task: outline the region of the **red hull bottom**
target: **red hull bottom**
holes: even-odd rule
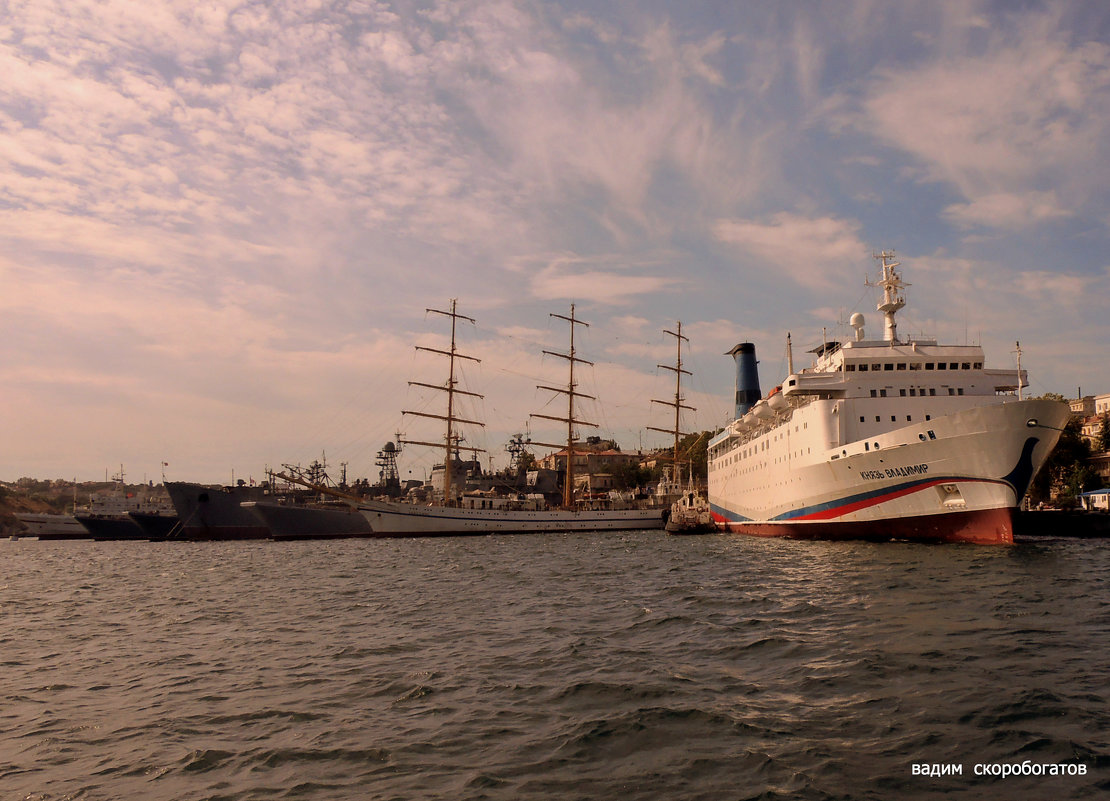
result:
[[[988,545],[1013,544],[1013,510],[1004,508],[966,512],[951,512],[939,515],[895,518],[871,521],[841,522],[829,521],[797,522],[730,522],[718,519],[720,529],[733,533],[765,537],[782,537],[796,539],[829,540],[907,541],[937,543],[966,543]]]

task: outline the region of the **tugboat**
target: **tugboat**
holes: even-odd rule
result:
[[[669,534],[686,535],[714,533],[717,529],[708,500],[699,492],[691,490],[686,492],[672,504],[669,518],[665,525],[665,529]]]

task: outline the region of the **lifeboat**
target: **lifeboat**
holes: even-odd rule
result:
[[[789,407],[789,403],[785,396],[781,393],[781,387],[776,387],[769,395],[767,399],[767,403],[771,410],[775,412],[785,411]]]

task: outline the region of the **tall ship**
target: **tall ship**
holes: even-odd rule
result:
[[[440,420],[446,431],[442,441],[400,440],[403,444],[434,447],[443,450],[442,492],[430,503],[411,503],[389,500],[347,498],[364,516],[374,537],[474,535],[500,533],[572,532],[658,529],[663,526],[665,508],[657,505],[604,499],[576,499],[574,474],[577,427],[596,425],[577,418],[576,405],[580,398],[593,398],[579,391],[575,375],[575,365],[591,363],[575,354],[575,327],[588,325],[576,317],[573,304],[569,315],[550,315],[570,324],[570,347],[567,353],[543,351],[568,362],[570,379],[564,387],[539,387],[566,397],[566,417],[536,414],[532,416],[566,424],[567,442],[554,444],[531,441],[533,445],[565,449],[562,505],[551,507],[542,499],[521,494],[469,496],[459,492],[455,468],[462,450],[480,453],[481,449],[461,445],[460,424],[483,425],[478,421],[463,419],[458,412],[460,396],[483,397],[459,387],[459,360],[480,361],[457,351],[456,326],[459,319],[473,323],[473,319],[458,313],[456,300],[451,301],[450,310],[427,309],[451,320],[450,350],[418,347],[448,358],[448,378],[444,384],[409,383],[445,393],[446,414],[409,411],[404,414]]]
[[[899,337],[895,314],[905,306],[905,287],[892,251],[876,255],[881,264],[879,311],[884,319],[883,339],[867,339],[863,314],[853,314],[849,323],[855,334],[843,341],[823,341],[813,352],[813,365],[796,371],[787,334],[787,377],[764,398],[760,390],[754,344],[742,343],[729,352],[737,362],[735,419],[708,443],[708,493],[713,516],[720,529],[743,534],[811,539],[851,539],[1012,544],[1015,512],[1031,481],[1055,445],[1071,411],[1063,402],[1021,397],[1028,378],[1020,365],[1020,345],[1017,369],[988,369],[979,345],[942,345],[931,339]]]

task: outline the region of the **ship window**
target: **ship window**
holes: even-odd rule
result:
[[[906,418],[907,422],[912,422],[912,415],[907,415]]]
[[[905,388],[901,388],[903,389],[900,389],[900,396],[904,398],[907,394],[907,392]]]
[[[873,397],[877,397],[877,390],[871,388],[870,392],[870,396]]]
[[[874,449],[876,450],[880,449],[878,448],[880,447],[878,442],[875,442],[874,445]]]
[[[951,395],[955,395],[955,389],[951,387],[948,387],[948,394]]]
[[[846,363],[845,369],[850,372],[856,370],[856,365],[851,363],[847,364]]]
[[[957,391],[957,394],[962,396],[963,394],[964,396],[964,390],[961,386]]]
[[[860,416],[860,423],[864,423],[865,422],[865,418],[864,416]]]
[[[881,417],[878,415],[876,415],[875,420],[877,422],[881,422]]]
[[[919,433],[919,439],[922,441],[926,441],[927,439],[926,435],[922,433]]]
[[[916,370],[920,371],[922,368],[922,364],[920,363],[912,363],[908,366],[910,370]]]
[[[897,420],[897,419],[896,415],[891,415],[891,422],[896,422]]]
[[[894,364],[892,363],[885,363],[883,366],[884,371],[893,371],[894,369]]]
[[[940,370],[945,370],[947,367],[946,363],[938,363],[937,365],[937,369]]]
[[[864,363],[860,363],[858,367],[859,367],[859,371],[868,371],[868,364]]]
[[[936,440],[936,436],[933,430],[929,430],[927,433],[930,439]]]
[[[971,364],[969,363],[962,363],[962,369],[967,370],[971,369]]]
[[[926,363],[925,365],[925,369],[928,370],[933,370],[934,368],[934,363]]]
[[[916,396],[917,392],[916,388],[911,388],[909,392],[911,397],[912,397]]]
[[[950,363],[949,365],[949,369],[953,370],[957,370],[958,368],[958,363]]]
[[[983,363],[975,363],[974,365],[974,369],[982,369],[983,365]]]
[[[903,371],[907,369],[907,364],[905,363],[898,363],[897,366],[897,370]]]
[[[865,441],[865,452],[870,450],[869,443],[866,443]]]
[[[936,388],[930,388],[929,392],[930,396],[935,396],[936,394]]]
[[[930,414],[926,414],[925,416],[925,420],[928,421],[932,420],[931,419],[931,415]]]
[[[887,390],[885,389],[881,389],[880,392],[880,397],[887,397]]]

